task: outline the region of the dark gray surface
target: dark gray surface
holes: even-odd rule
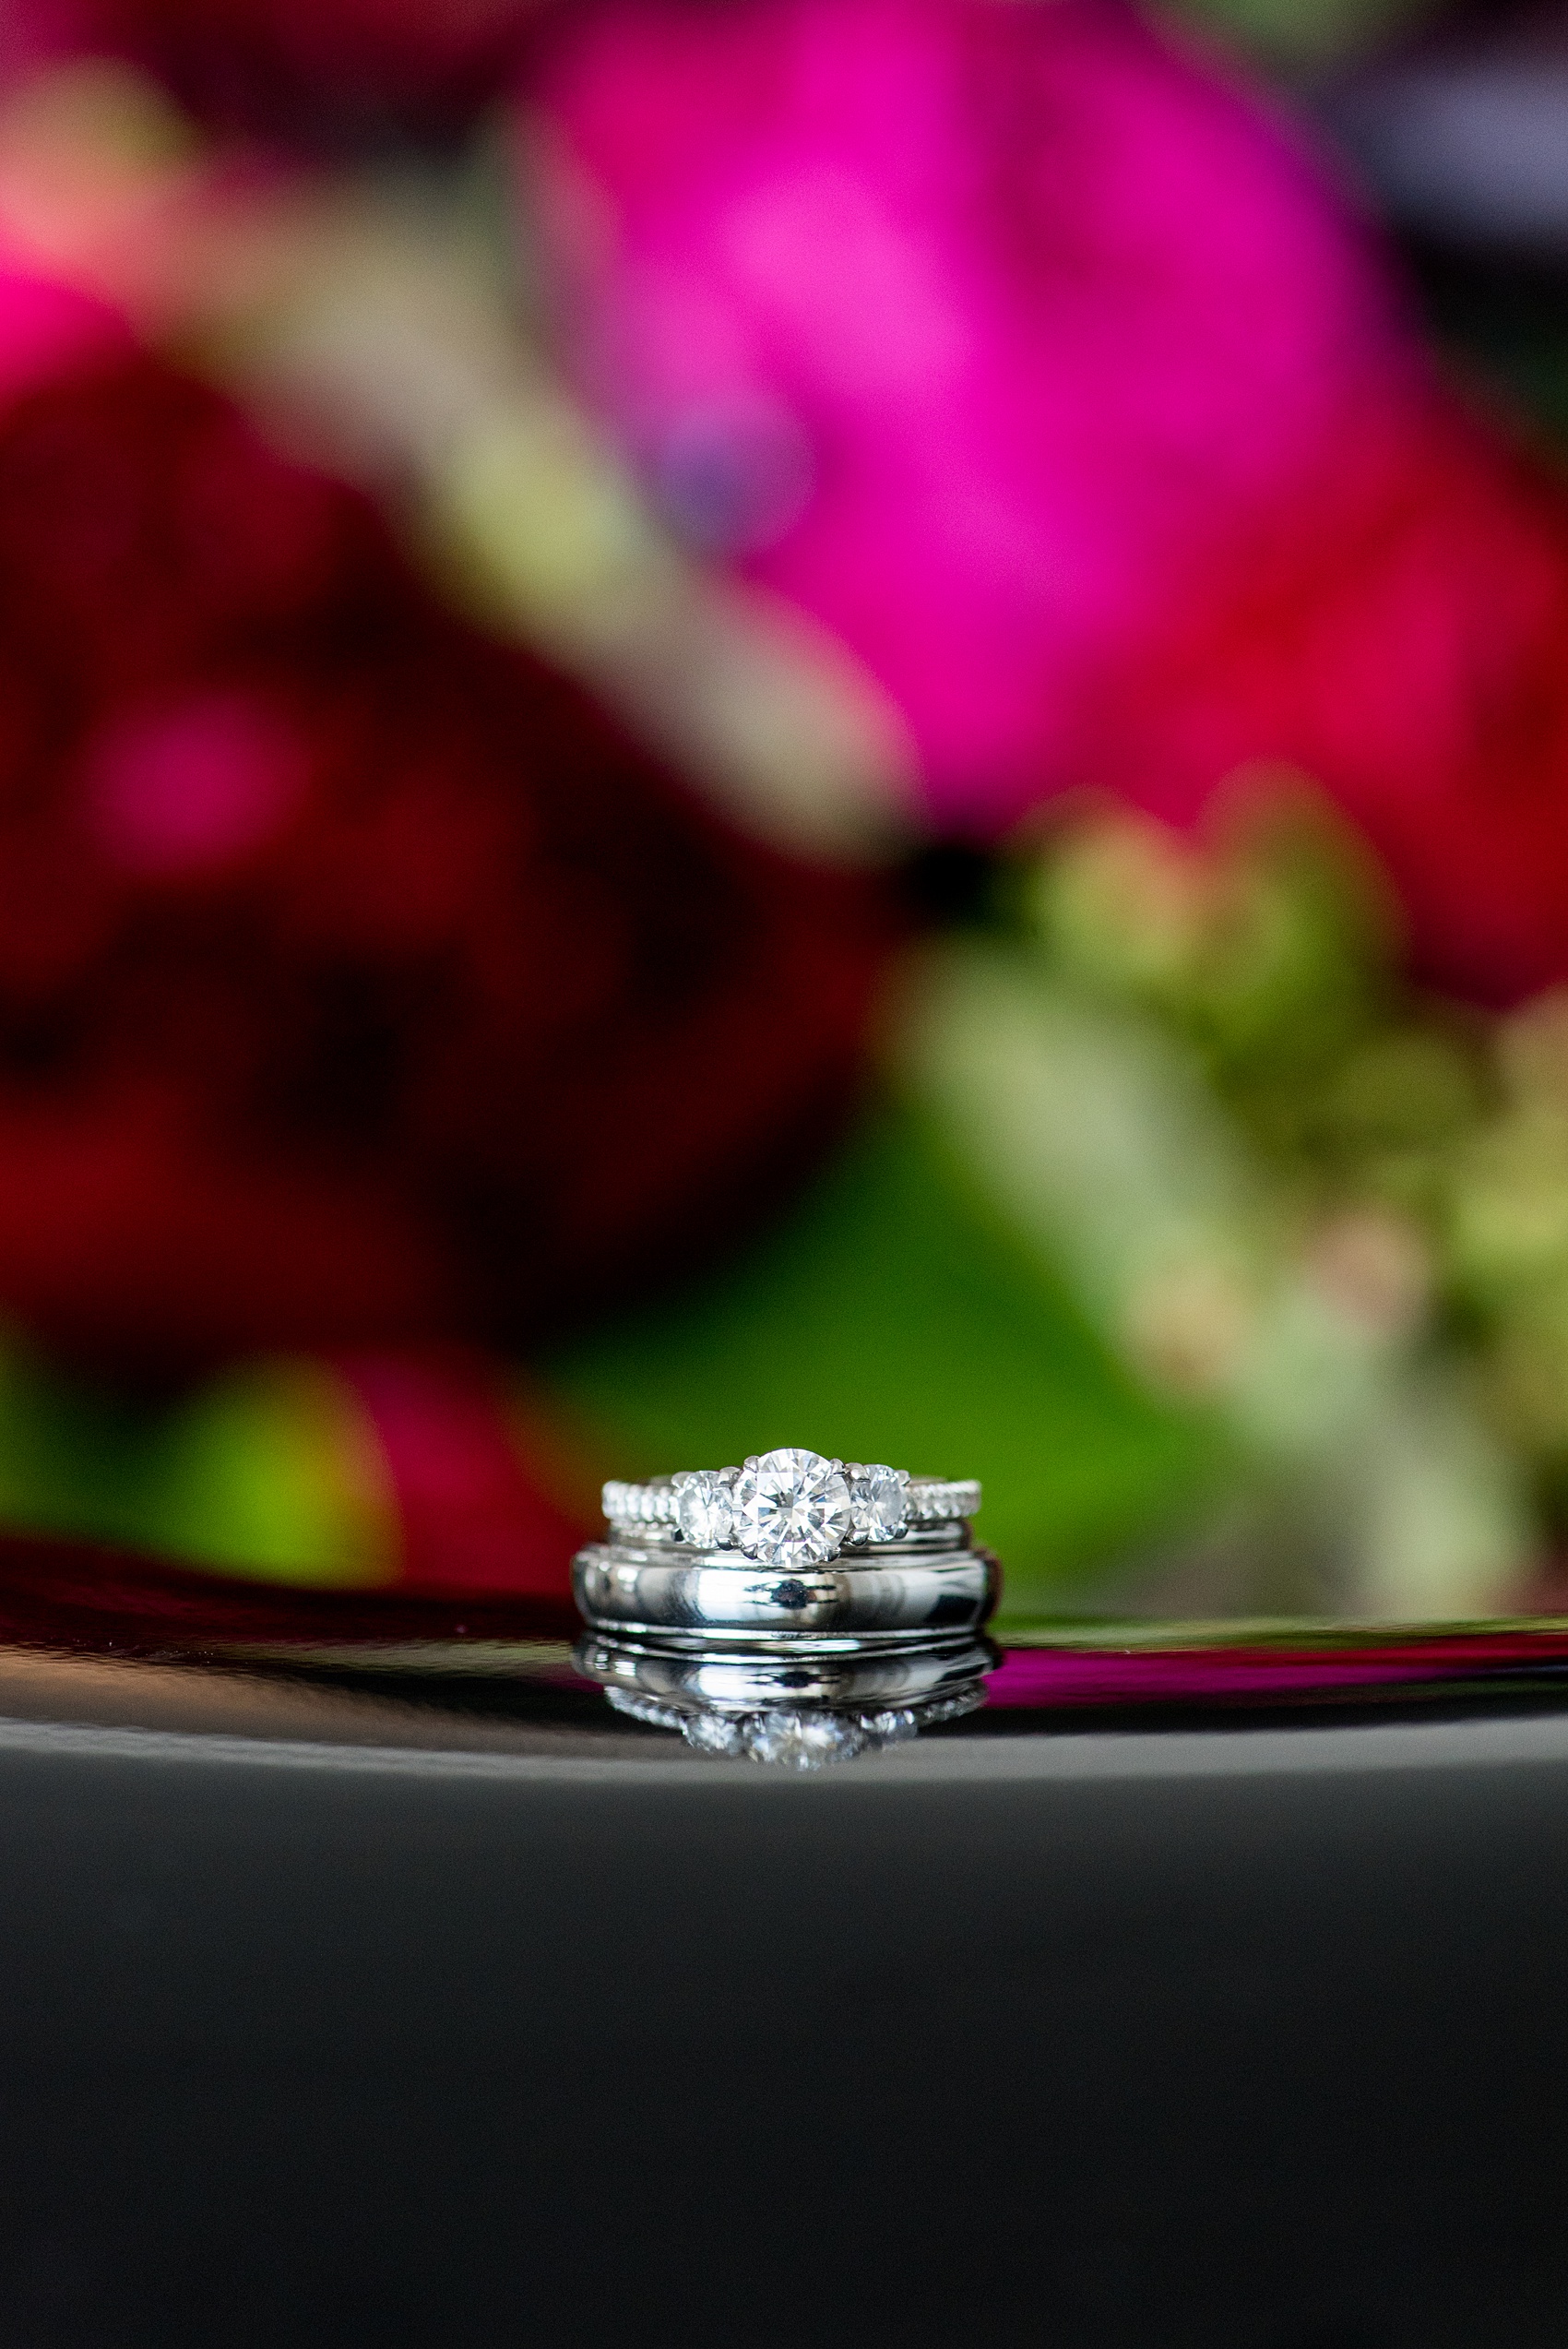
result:
[[[1427,2349],[1562,2343],[1568,2303],[1568,1722],[1550,1720],[952,1740],[807,1782],[665,1757],[659,1740],[595,1759],[406,1752],[26,1724],[0,1729],[0,2336],[6,2349],[173,2344],[599,2343],[1132,2344],[1157,2349]]]

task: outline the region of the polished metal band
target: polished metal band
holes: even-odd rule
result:
[[[597,1544],[580,1551],[574,1563],[574,1590],[579,1610],[589,1625],[706,1637],[775,1632],[797,1646],[802,1635],[926,1637],[980,1627],[994,1610],[1000,1588],[1000,1568],[988,1552],[956,1542],[937,1549],[892,1544],[875,1555],[876,1561],[781,1571],[738,1561],[734,1551],[682,1552],[650,1544]]]

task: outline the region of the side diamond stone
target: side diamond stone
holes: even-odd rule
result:
[[[849,1484],[840,1464],[802,1449],[781,1449],[747,1461],[734,1487],[735,1539],[744,1553],[766,1565],[790,1569],[824,1563],[837,1556],[853,1528],[853,1510]]]
[[[863,1716],[861,1725],[870,1739],[880,1745],[892,1745],[909,1741],[918,1735],[920,1724],[919,1718],[911,1709],[889,1709],[873,1715]]]
[[[703,1711],[683,1718],[680,1724],[685,1741],[697,1751],[722,1758],[739,1756],[747,1750],[743,1723],[713,1711]]]
[[[886,1542],[902,1539],[909,1528],[909,1478],[886,1465],[874,1464],[852,1471],[850,1485],[856,1537],[861,1541]]]
[[[690,1473],[676,1480],[676,1521],[684,1539],[694,1545],[706,1548],[722,1546],[732,1539],[735,1516],[734,1504],[730,1485],[721,1475],[707,1471]]]
[[[825,1712],[787,1711],[757,1717],[747,1725],[746,1749],[753,1760],[805,1771],[852,1759],[862,1750],[867,1741],[858,1721],[852,1717]]]

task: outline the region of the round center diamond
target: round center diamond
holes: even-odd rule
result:
[[[790,1568],[823,1563],[836,1556],[853,1528],[853,1507],[848,1481],[840,1466],[808,1450],[785,1448],[747,1461],[735,1488],[735,1537],[743,1552],[767,1565]]]

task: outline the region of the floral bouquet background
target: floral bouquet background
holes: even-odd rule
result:
[[[1462,110],[1503,54],[1518,86],[1554,87],[1555,17],[1284,0],[13,0],[0,18],[0,1524],[276,1580],[561,1592],[601,1481],[790,1441],[982,1477],[1015,1616],[1065,1608],[1457,1616],[1556,1605],[1568,1533],[1568,277],[1542,173],[1478,180]]]

